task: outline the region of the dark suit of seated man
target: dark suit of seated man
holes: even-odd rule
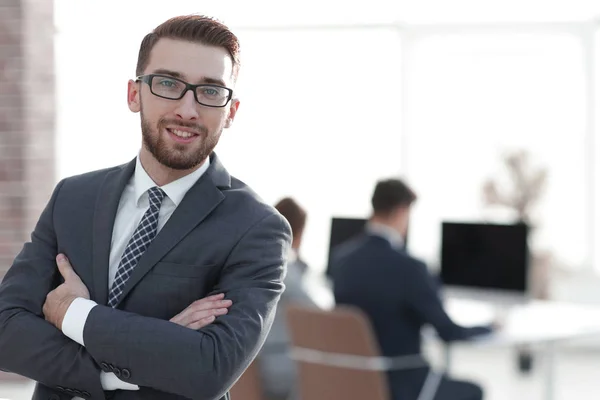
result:
[[[373,213],[364,234],[337,247],[334,251],[331,268],[336,303],[356,306],[363,310],[370,318],[383,355],[388,357],[415,356],[420,361],[419,366],[404,370],[397,370],[389,373],[391,391],[395,400],[416,400],[421,391],[436,391],[435,400],[449,399],[456,400],[479,400],[483,398],[482,388],[472,383],[456,381],[446,376],[429,375],[430,368],[421,355],[421,328],[426,324],[431,324],[444,341],[465,340],[491,331],[490,327],[465,328],[454,323],[445,312],[438,293],[438,286],[424,263],[412,257],[404,250],[403,239],[407,230],[410,208],[416,198],[414,192],[402,181],[391,179],[377,183],[372,199]]]

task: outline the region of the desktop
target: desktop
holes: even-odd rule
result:
[[[365,226],[368,220],[359,218],[347,218],[333,217],[331,221],[330,240],[329,244],[328,259],[326,273],[327,276],[331,276],[331,264],[332,250],[337,246],[355,237],[364,232]]]
[[[452,287],[454,293],[465,291],[472,293],[492,293],[497,296],[506,296],[516,298],[526,297],[528,285],[528,264],[529,260],[528,237],[529,227],[525,224],[504,224],[453,222],[442,222],[442,232],[440,266],[440,278],[445,287]]]

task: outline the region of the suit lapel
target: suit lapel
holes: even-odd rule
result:
[[[123,166],[108,173],[105,178],[99,192],[95,207],[93,226],[93,254],[92,258],[93,264],[93,287],[91,291],[92,299],[98,303],[103,305],[107,305],[108,287],[108,278],[110,251],[114,221],[122,193],[133,173],[135,169],[135,159]]]
[[[225,197],[219,188],[230,187],[230,176],[213,153],[210,167],[200,179],[190,189],[172,215],[141,257],[126,283],[121,298],[121,302],[133,288],[151,269],[161,258],[175,246],[211,213]]]

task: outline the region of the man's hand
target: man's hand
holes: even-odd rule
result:
[[[224,300],[224,294],[216,294],[196,301],[189,306],[169,321],[191,329],[197,330],[212,323],[217,316],[226,314],[229,308],[232,304],[232,300]]]
[[[66,256],[59,254],[56,258],[58,269],[65,281],[46,296],[46,300],[43,306],[43,312],[46,320],[61,330],[64,317],[70,305],[78,296],[86,299],[90,299],[89,291],[85,285],[74,271]]]

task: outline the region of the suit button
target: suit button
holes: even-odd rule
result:
[[[102,370],[105,372],[111,372],[111,368],[110,368],[109,364],[105,363],[107,362],[102,362],[101,365]]]
[[[118,379],[120,377],[122,372],[119,368],[115,367],[113,367],[113,372]]]
[[[65,388],[61,386],[59,386],[55,387],[59,390],[64,391],[65,389]]]
[[[49,398],[48,400],[60,400],[60,397],[56,394],[52,394]]]
[[[121,370],[122,374],[122,376],[124,379],[128,379],[132,376],[131,375],[130,371],[126,368],[125,368]]]
[[[86,391],[83,391],[82,394],[84,397],[90,398],[91,396],[92,395],[88,392]]]

